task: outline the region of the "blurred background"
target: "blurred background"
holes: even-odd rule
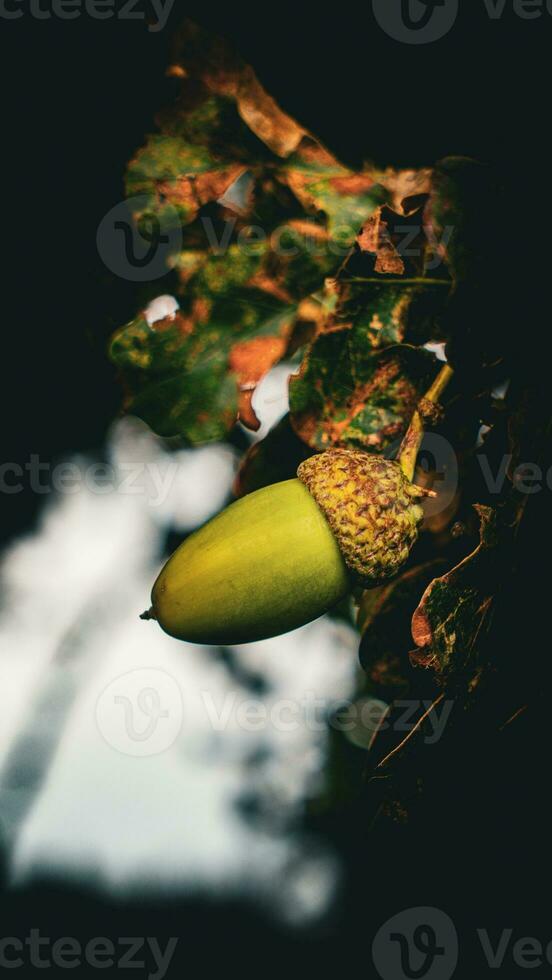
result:
[[[230,501],[238,453],[226,444],[171,452],[138,420],[128,416],[109,427],[102,460],[89,455],[69,456],[44,477],[45,501],[33,530],[18,536],[5,550],[2,569],[4,604],[0,620],[1,682],[11,695],[2,717],[0,800],[9,883],[20,886],[45,874],[84,882],[91,878],[103,889],[119,893],[191,891],[247,897],[289,925],[311,924],[330,911],[340,877],[337,856],[327,841],[307,832],[303,821],[308,801],[324,795],[330,720],[356,692],[358,635],[347,621],[326,617],[286,636],[240,647],[211,649],[180,643],[138,619],[161,565],[177,542]],[[255,396],[263,426],[255,438],[285,409],[288,369],[283,365],[269,374]],[[65,473],[65,492],[58,480]]]
[[[341,703],[353,700],[362,688],[356,631],[346,614],[318,621],[291,635],[242,648],[206,649],[178,643],[139,618],[159,567],[181,539],[229,501],[237,462],[252,437],[238,430],[230,444],[172,450],[134,418],[119,419],[121,391],[105,352],[107,339],[138,307],[135,285],[112,277],[96,251],[96,232],[102,217],[123,198],[123,168],[173,89],[165,74],[171,30],[185,14],[234,39],[271,94],[353,165],[375,146],[415,164],[459,151],[502,160],[513,188],[532,186],[520,215],[521,190],[513,192],[512,248],[532,242],[522,253],[536,276],[547,269],[546,174],[543,161],[548,17],[533,32],[507,10],[499,26],[474,4],[473,19],[434,48],[411,49],[375,38],[370,8],[336,14],[282,5],[273,9],[176,3],[163,32],[149,32],[142,21],[42,20],[26,17],[2,24],[4,162],[11,168],[3,183],[4,290],[12,299],[3,309],[3,460],[22,468],[21,489],[0,495],[3,515],[0,609],[0,831],[3,935],[26,936],[32,926],[53,937],[180,936],[168,976],[177,975],[199,956],[206,970],[283,963],[310,968],[364,947],[387,916],[412,904],[443,907],[473,927],[478,911],[504,925],[510,901],[535,935],[535,912],[546,913],[532,890],[546,829],[523,823],[524,795],[544,760],[528,753],[522,766],[507,749],[491,779],[484,765],[449,775],[441,808],[430,823],[386,828],[376,840],[369,835],[374,812],[364,807],[364,748],[332,724]],[[263,433],[285,412],[288,365],[284,364],[270,375],[255,395]],[[265,705],[270,723],[249,729],[238,709],[249,702]],[[296,725],[288,724],[284,705],[299,703]],[[161,279],[144,301],[167,292]]]
[[[142,23],[36,21],[8,24],[19,53],[8,82],[18,93],[11,130],[18,150],[17,177],[32,192],[24,194],[26,215],[9,227],[22,241],[12,248],[15,319],[7,333],[16,394],[7,407],[3,508],[0,625],[0,677],[6,697],[0,720],[0,836],[4,889],[4,934],[26,935],[32,926],[52,936],[145,935],[182,937],[169,974],[216,936],[210,962],[224,964],[230,948],[243,943],[281,950],[302,947],[334,931],[344,879],[343,841],[332,827],[332,740],[345,741],[353,760],[350,788],[362,774],[362,751],[329,726],[341,704],[354,698],[359,684],[358,637],[350,616],[326,617],[288,636],[238,648],[201,648],[177,642],[140,617],[159,569],[180,540],[232,500],[232,485],[242,453],[286,413],[289,364],[276,367],[257,391],[254,403],[263,428],[254,436],[238,428],[229,443],[192,450],[171,448],[135,418],[119,418],[121,389],[105,353],[108,336],[140,307],[164,292],[163,280],[142,290],[110,273],[96,251],[96,231],[103,216],[122,199],[125,163],[152,127],[153,114],[173,93],[164,75],[171,29],[150,34]],[[267,712],[267,721],[249,724],[244,712],[250,706]],[[15,78],[31,82],[25,93]]]

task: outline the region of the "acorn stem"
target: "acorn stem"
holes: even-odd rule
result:
[[[150,607],[150,609],[145,611],[138,617],[142,620],[158,620],[153,607]]]
[[[420,413],[417,409],[413,415],[410,425],[401,444],[397,458],[402,470],[409,480],[413,480],[417,458],[424,435],[424,423]],[[453,375],[453,370],[449,365],[445,364],[426,393],[423,400],[434,404],[438,403]]]

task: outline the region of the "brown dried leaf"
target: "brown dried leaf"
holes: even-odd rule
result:
[[[383,243],[378,251],[375,269],[375,273],[400,276],[404,274],[405,268],[403,261],[391,241]]]
[[[390,168],[378,177],[378,181],[390,194],[390,207],[398,213],[403,215],[410,212],[404,208],[404,203],[409,198],[430,192],[433,171],[429,168],[418,170],[405,170],[397,171]]]
[[[238,408],[239,419],[246,427],[255,431],[261,426],[252,407],[252,399],[255,388],[264,375],[283,357],[287,344],[286,338],[281,336],[261,336],[235,344],[230,350],[229,359],[230,370],[236,375],[239,389]]]
[[[385,695],[391,699],[396,695],[393,689],[407,689],[410,677],[413,672],[407,656],[411,618],[421,593],[435,576],[446,569],[446,563],[439,558],[413,567],[391,582],[372,590],[365,591],[360,600],[358,616],[358,627],[362,635],[359,655],[361,664],[372,682],[387,690]]]
[[[400,255],[394,245],[389,234],[388,225],[382,218],[382,208],[378,208],[377,212],[368,219],[357,238],[357,243],[362,251],[371,253],[376,255],[375,273],[402,276],[405,272],[405,265]]]
[[[171,74],[198,79],[211,93],[233,99],[241,117],[254,134],[268,146],[277,156],[287,157],[296,149],[306,131],[291,117],[284,112],[262,86],[252,68],[246,64],[224,39],[212,37],[191,21],[186,21],[176,37],[174,61],[169,70]]]
[[[465,666],[484,621],[491,608],[497,581],[488,574],[491,558],[495,557],[498,540],[496,525],[496,512],[488,506],[474,505],[480,519],[480,542],[476,549],[458,565],[444,575],[433,580],[425,591],[419,604],[412,617],[411,633],[417,648],[411,655],[412,663],[417,666],[432,667],[441,674]]]
[[[377,254],[380,244],[381,206],[375,213],[368,218],[357,238],[357,242],[361,250],[370,253]]]

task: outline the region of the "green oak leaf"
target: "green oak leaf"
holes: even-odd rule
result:
[[[213,156],[205,146],[190,143],[179,137],[156,134],[148,136],[146,143],[128,164],[125,187],[127,197],[140,199],[140,211],[135,215],[138,221],[148,214],[155,213],[160,220],[169,208],[175,209],[181,222],[185,225],[193,221],[198,215],[200,208],[220,198],[246,169],[242,163]]]
[[[351,290],[341,302],[329,325],[316,339],[306,354],[299,375],[290,381],[290,404],[292,423],[297,434],[313,449],[322,450],[336,445],[382,452],[404,435],[417,403],[435,376],[437,365],[434,356],[423,349],[397,343],[404,335],[409,303],[419,285],[399,281],[395,286],[380,282],[364,283],[359,294]]]
[[[155,432],[164,437],[176,437],[185,443],[193,445],[223,439],[235,423],[242,399],[269,368],[284,354],[295,310],[275,298],[256,290],[245,290],[233,293],[231,299],[214,297],[204,301],[199,312],[182,313],[149,326],[141,315],[117,332],[111,341],[110,356],[120,370],[126,390],[125,409],[144,420]]]
[[[225,96],[213,94],[206,90],[201,90],[198,96],[197,86],[192,83],[189,87],[191,91],[187,93],[186,88],[178,102],[157,114],[156,121],[163,136],[175,137],[189,144],[204,147],[211,159],[248,163],[257,163],[261,160],[270,159],[271,155],[265,144],[255,136],[238,113],[235,101]]]
[[[158,433],[196,443],[224,437],[238,416],[246,426],[258,427],[251,400],[256,384],[279,358],[293,353],[335,322],[337,331],[321,335],[311,351],[307,367],[292,388],[292,426],[311,449],[325,448],[327,441],[383,448],[400,433],[419,393],[418,378],[432,373],[417,353],[395,353],[384,363],[375,356],[377,349],[403,340],[403,312],[409,294],[371,288],[372,307],[363,306],[367,290],[343,286],[345,301],[332,319],[339,296],[334,279],[366,219],[390,196],[369,171],[354,173],[335,159],[270,97],[253,72],[228,45],[187,21],[178,37],[169,75],[182,81],[176,102],[156,117],[160,132],[149,136],[127,166],[126,187],[134,216],[146,235],[157,223],[164,229],[178,225],[181,237],[167,261],[181,309],[175,318],[149,327],[141,315],[114,337],[110,352],[125,382],[128,409],[143,417]],[[359,408],[358,400],[374,390],[372,405]],[[358,322],[344,323],[356,301]],[[396,365],[405,362],[405,378],[395,377]]]
[[[405,342],[418,344],[433,337],[432,325],[441,311],[450,289],[450,281],[425,278],[412,279],[379,277],[365,278],[355,277],[350,279],[339,278],[339,298],[331,326],[352,325],[365,335],[374,349],[381,349],[391,344]]]
[[[197,273],[190,281],[188,292],[198,297],[228,297],[231,301],[232,293],[245,287],[258,271],[263,257],[267,250],[267,243],[262,243],[254,246],[254,250],[250,250],[235,243],[229,246],[227,250],[221,255],[211,254],[200,266]]]
[[[382,186],[376,183],[371,172],[354,173],[343,166],[331,156],[314,140],[307,137],[279,171],[279,179],[287,185],[297,197],[307,212],[313,214],[322,212],[325,217],[327,230],[336,255],[340,254],[343,259],[354,242],[367,218],[376,211],[379,206],[388,200],[389,194]]]
[[[325,279],[335,270],[335,258],[328,249],[328,235],[314,223],[306,220],[291,220],[280,225],[269,237],[259,274],[276,289],[288,296],[298,300],[308,297],[322,287]]]

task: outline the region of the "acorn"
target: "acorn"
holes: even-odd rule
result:
[[[420,412],[416,410],[396,460],[390,460],[361,451],[335,448],[309,458],[299,465],[296,478],[261,488],[230,505],[221,513],[187,538],[166,563],[152,589],[152,607],[141,618],[157,620],[165,632],[180,639],[199,644],[230,645],[255,641],[285,633],[320,617],[356,588],[369,589],[395,576],[404,565],[416,540],[423,517],[420,499],[433,494],[411,482],[424,428]],[[445,365],[423,401],[436,402],[453,372]]]
[[[297,478],[263,488],[235,502],[184,541],[163,568],[152,590],[152,608],[143,618],[155,618],[168,634],[188,642],[213,644],[239,644],[281,634],[317,618],[341,601],[355,586],[370,587],[394,576],[407,559],[424,515],[418,501],[427,493],[409,481],[398,463],[357,451],[334,449],[308,459],[299,466]]]

